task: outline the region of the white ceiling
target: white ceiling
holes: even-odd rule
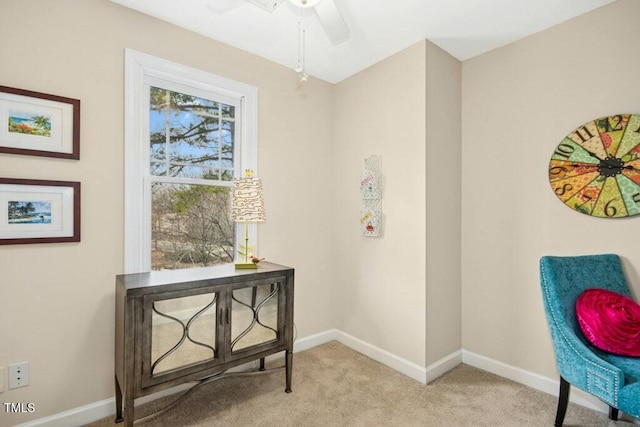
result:
[[[245,2],[223,13],[214,12],[206,3],[233,4],[233,0],[110,0],[116,3],[193,31],[292,68],[296,66],[298,58],[298,20],[305,29],[306,39],[306,72],[312,76],[334,83],[338,82],[423,39],[427,39],[462,61],[540,31],[617,0],[334,0],[350,30],[349,40],[332,47],[314,13],[300,19],[297,11],[285,4],[272,13]]]

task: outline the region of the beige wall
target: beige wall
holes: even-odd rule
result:
[[[637,19],[640,14],[640,1],[621,0],[603,8],[464,63],[463,68],[463,158],[462,217],[463,349],[552,378],[556,377],[551,343],[544,317],[539,281],[538,260],[545,254],[565,255],[613,252],[621,255],[635,287],[635,295],[640,297],[640,286],[637,273],[640,269],[640,255],[634,231],[640,223],[640,217],[612,220],[595,218],[580,214],[563,205],[551,191],[547,176],[547,167],[552,152],[566,134],[591,119],[618,113],[639,113],[640,59],[633,48],[640,35]]]
[[[334,185],[335,190],[333,247],[336,251],[335,267],[336,275],[335,303],[336,327],[342,331],[422,366],[425,362],[425,327],[426,321],[425,298],[425,135],[426,53],[423,41],[337,84],[334,121],[335,130]],[[360,230],[359,216],[362,205],[359,182],[365,159],[372,155],[381,155],[383,182],[383,236],[378,238],[362,237]]]
[[[335,302],[337,329],[403,358],[423,368],[461,349],[460,288],[460,156],[461,64],[429,41],[422,41],[337,84],[334,120],[335,131],[334,182],[334,237],[336,276]],[[364,160],[373,154],[382,157],[384,230],[381,238],[361,237],[358,215],[362,206],[359,189],[359,178],[364,166]]]
[[[426,104],[427,130],[426,149],[426,336],[426,366],[431,365],[461,349],[461,237],[460,233],[461,213],[461,89],[461,63],[433,44],[426,42],[427,60],[426,81],[427,87]]]
[[[121,7],[106,0],[63,0],[52,2],[29,0],[3,0],[0,5],[0,84],[80,99],[82,103],[81,134],[81,160],[74,161],[0,154],[0,177],[82,181],[82,242],[77,244],[49,244],[0,246],[0,365],[29,360],[31,371],[30,386],[0,393],[0,402],[35,402],[36,413],[11,417],[0,410],[0,425],[4,426],[65,411],[113,396],[114,276],[123,272],[123,69],[124,48],[130,48],[256,86],[259,90],[259,169],[264,182],[268,221],[260,227],[260,254],[273,261],[296,266],[296,324],[299,338],[332,329],[327,284],[332,283],[331,246],[325,224],[331,216],[329,173],[332,156],[332,129],[333,85],[313,79],[301,86],[294,71]]]

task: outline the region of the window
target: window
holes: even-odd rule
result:
[[[235,175],[240,177],[243,169],[256,169],[256,88],[127,49],[125,61],[126,72],[125,95],[125,271],[130,272],[197,267],[232,262],[234,254],[235,227],[230,218],[230,193]],[[254,227],[250,232],[255,242],[256,235]]]

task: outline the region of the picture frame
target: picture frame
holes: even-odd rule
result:
[[[4,86],[0,86],[0,153],[17,154],[79,160],[80,156],[80,100],[48,94]]]
[[[0,178],[0,245],[43,243],[80,242],[80,182],[39,180],[31,179]]]

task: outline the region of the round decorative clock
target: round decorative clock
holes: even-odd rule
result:
[[[609,218],[618,218],[640,214],[640,115],[622,114],[595,119],[582,125],[567,135],[556,148],[549,163],[549,181],[556,196],[567,206],[579,212],[596,217]]]

